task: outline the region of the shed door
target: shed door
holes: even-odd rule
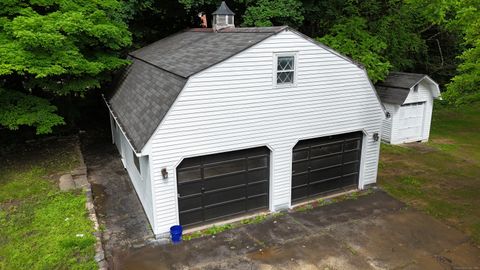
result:
[[[292,201],[297,201],[310,198],[321,194],[353,188],[358,186],[361,152],[361,146],[363,135],[361,132],[350,133],[301,141],[293,148],[292,183]]]
[[[398,132],[399,140],[403,142],[410,142],[422,140],[423,128],[423,122],[425,103],[421,102],[422,103],[417,103],[405,104],[400,107],[399,112],[399,119]]]
[[[268,208],[269,174],[269,149],[265,147],[257,148],[211,155],[185,159],[177,168],[179,215],[181,225],[192,225],[241,214]]]

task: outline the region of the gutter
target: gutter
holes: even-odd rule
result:
[[[127,141],[134,153],[135,153],[136,157],[141,157],[141,151],[140,153],[136,151],[126,133],[123,129],[113,111],[110,105],[103,94],[101,94],[102,97],[108,109],[114,120],[120,129],[122,133],[127,139]]]

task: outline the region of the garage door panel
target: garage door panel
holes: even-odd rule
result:
[[[292,190],[292,199],[293,197],[295,201],[296,200],[307,198],[308,194],[308,186],[302,186],[298,187],[294,187]]]
[[[198,221],[203,219],[203,210],[201,209],[197,209],[199,210],[188,211],[190,212],[182,213],[180,216],[180,223],[183,224],[193,224],[198,222]]]
[[[308,183],[308,173],[306,172],[304,173],[292,176],[292,186],[297,186],[304,185]]]
[[[342,151],[342,147],[341,143],[340,143],[334,142],[336,143],[325,144],[327,145],[312,146],[310,152],[310,158],[323,156],[336,153],[341,153]]]
[[[292,167],[293,171],[293,173],[302,172],[308,170],[309,163],[308,159],[307,161],[294,162]]]
[[[307,148],[305,148],[301,150],[297,150],[293,152],[293,161],[307,160],[308,158],[309,149]]]
[[[313,183],[310,187],[310,196],[314,196],[322,194],[333,191],[340,188],[341,186],[340,179],[335,179],[338,181],[326,181]]]
[[[185,211],[189,209],[193,209],[196,208],[201,207],[202,203],[202,197],[197,195],[193,195],[195,196],[192,196],[185,198],[179,202],[179,210],[181,211]]]
[[[268,181],[263,181],[265,182],[258,182],[253,184],[249,184],[247,188],[247,193],[248,197],[252,196],[265,194],[268,189],[268,185],[269,185]]]
[[[219,218],[237,214],[244,212],[245,212],[245,201],[243,200],[239,200],[237,201],[233,201],[214,206],[210,206],[204,210],[205,216],[205,221],[207,221]]]
[[[201,178],[201,170],[200,166],[196,166],[192,167],[189,167],[178,171],[177,173],[177,177],[179,182],[184,182],[189,181],[200,180]]]
[[[310,167],[313,168],[325,168],[333,166],[338,164],[342,162],[342,155],[340,154],[336,154],[336,155],[324,157],[325,158],[319,158],[311,159],[310,163]]]
[[[349,175],[344,175],[342,178],[342,186],[353,186],[357,185],[358,173],[357,171],[357,173],[353,173]]]
[[[264,156],[259,156],[261,157],[249,157],[248,160],[247,165],[248,163],[248,168],[249,170],[254,169],[263,168],[267,168],[268,166],[268,157]]]
[[[224,202],[224,201],[240,199],[245,198],[246,193],[245,192],[245,188],[242,184],[240,186],[233,188],[216,192],[217,191],[209,192],[205,192],[203,198],[203,203],[206,207],[207,206]]]
[[[269,176],[269,170],[267,169],[260,169],[262,170],[258,170],[248,171],[247,175],[247,179],[249,183],[254,182],[256,182],[264,180],[268,180]]]
[[[207,165],[209,166],[204,166],[204,177],[207,178],[219,176],[227,174],[232,174],[238,172],[243,172],[246,168],[245,161],[242,157],[242,159],[239,159],[231,161],[224,161],[219,163],[213,164]]]
[[[348,151],[350,152],[345,152],[343,156],[343,162],[345,162],[358,161],[360,158],[360,151]]]
[[[360,141],[357,139],[353,140],[347,141],[344,143],[344,151],[352,150],[356,150],[360,149]]]
[[[342,174],[342,168],[341,164],[339,165],[334,166],[336,167],[332,167],[324,169],[325,168],[320,169],[310,170],[310,182],[311,182],[333,178]]]
[[[182,183],[182,196],[187,196],[200,193],[202,189],[202,181],[197,180],[195,181],[186,182]]]
[[[260,195],[262,196],[258,196],[251,198],[250,197],[247,201],[247,206],[248,210],[255,210],[264,208],[265,205],[268,205],[268,195]]]
[[[348,174],[350,174],[358,171],[358,162],[351,162],[349,163],[344,163],[343,167],[342,172],[343,175]]]
[[[198,157],[185,159],[177,168],[179,212],[181,225],[199,224],[216,219],[247,212],[253,209],[268,208],[269,174],[269,150],[265,147],[257,148]]]
[[[295,201],[350,187],[358,182],[358,176],[361,153],[361,144],[363,136],[362,132],[356,132],[301,141],[293,148],[292,181],[292,201]]]
[[[206,192],[226,188],[237,185],[243,183],[245,183],[245,174],[243,173],[235,173],[229,175],[219,176],[211,178],[207,178],[201,183],[203,186]]]

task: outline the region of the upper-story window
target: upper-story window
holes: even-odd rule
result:
[[[293,55],[283,55],[277,57],[277,66],[276,79],[277,85],[289,84],[293,84],[295,79],[295,56]]]

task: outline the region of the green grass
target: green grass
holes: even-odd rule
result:
[[[379,185],[393,196],[405,202],[409,205],[421,210],[469,234],[476,243],[480,245],[480,191],[480,104],[474,104],[466,107],[456,108],[442,108],[434,110],[430,140],[427,144],[404,146],[395,146],[382,144],[379,174]]]
[[[37,151],[37,149],[22,152],[15,156],[9,156],[9,160],[1,159],[0,178],[0,269],[98,269],[93,257],[95,240],[92,224],[88,218],[85,206],[85,194],[79,191],[75,192],[60,192],[52,179],[59,178],[57,173],[71,170],[78,162],[77,155],[68,143],[63,147],[58,144],[47,151]]]

